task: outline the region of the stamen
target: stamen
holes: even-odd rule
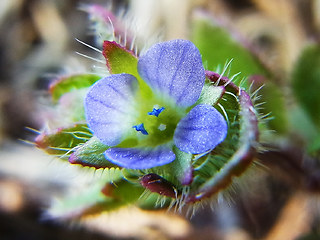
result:
[[[154,109],[150,112],[148,112],[148,115],[152,115],[158,117],[160,113],[164,110],[166,109],[163,107],[160,108],[152,108]]]
[[[141,124],[133,126],[134,129],[135,127],[136,131],[140,131],[142,134],[147,135],[148,135],[148,133],[144,127],[144,125],[142,122]]]

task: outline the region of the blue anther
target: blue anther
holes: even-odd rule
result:
[[[157,117],[158,117],[160,113],[164,110],[166,109],[163,107],[160,108],[159,109],[153,108],[154,109],[150,112],[148,112],[148,115],[153,115]]]
[[[144,125],[142,122],[141,124],[133,126],[134,129],[135,127],[136,131],[140,131],[142,134],[147,135],[148,135],[148,133],[144,127]]]

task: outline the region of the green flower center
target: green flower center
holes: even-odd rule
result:
[[[152,147],[166,143],[173,139],[174,132],[176,127],[182,116],[181,115],[177,109],[172,108],[174,107],[160,105],[156,104],[150,107],[151,103],[146,105],[148,106],[142,107],[138,119],[139,124],[132,127],[136,129],[139,139],[139,145]],[[146,110],[147,107],[150,110]]]
[[[142,147],[156,147],[156,146],[168,143],[173,142],[173,138],[176,127],[182,117],[184,117],[186,113],[186,109],[177,106],[173,100],[169,97],[165,98],[163,96],[160,98],[155,96],[155,94],[146,94],[145,89],[139,89],[141,90],[136,96],[135,119],[134,123],[132,126],[132,130],[121,143],[116,146],[121,148]]]

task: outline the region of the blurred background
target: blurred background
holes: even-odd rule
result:
[[[214,207],[214,211],[204,206],[191,220],[181,215],[159,210],[147,212],[133,208],[122,210],[115,214],[96,216],[84,219],[80,222],[63,222],[46,217],[46,210],[54,199],[67,193],[88,185],[99,171],[93,172],[88,169],[82,170],[77,167],[58,161],[34,148],[32,141],[36,135],[34,129],[41,129],[45,124],[40,110],[48,106],[48,97],[47,90],[51,80],[57,75],[65,72],[90,71],[94,62],[75,54],[79,52],[92,56],[92,51],[74,39],[78,39],[101,49],[95,40],[90,29],[87,13],[83,11],[83,4],[96,3],[107,6],[117,15],[132,14],[141,33],[148,37],[160,33],[163,40],[178,38],[190,38],[192,20],[199,12],[212,16],[231,29],[236,29],[237,37],[242,39],[255,50],[259,58],[273,73],[275,83],[282,87],[285,96],[289,87],[287,79],[304,46],[310,42],[320,42],[320,0],[130,0],[97,0],[91,1],[81,0],[0,0],[0,219],[0,239],[26,239],[30,240],[51,239],[233,239],[263,239],[267,240],[286,239],[320,239],[320,205],[318,197],[312,190],[319,189],[320,175],[319,170],[310,177],[304,167],[313,169],[314,158],[307,157],[300,145],[300,138],[295,139],[294,144],[278,150],[262,153],[260,158],[267,170],[256,173],[248,188],[239,191],[230,203],[222,202]],[[294,99],[287,98],[289,106]]]

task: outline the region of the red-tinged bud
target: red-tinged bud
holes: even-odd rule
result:
[[[170,197],[175,198],[177,197],[177,192],[175,186],[170,182],[158,175],[153,173],[151,173],[142,177],[140,180],[141,185],[152,192],[155,192],[160,194],[161,195]]]
[[[110,183],[108,183],[102,188],[101,193],[102,193],[107,197],[113,197],[114,185]]]

